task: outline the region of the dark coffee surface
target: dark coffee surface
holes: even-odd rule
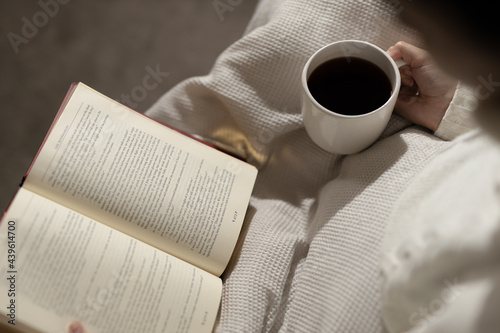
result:
[[[308,80],[308,84],[309,90],[316,101],[329,110],[338,113],[348,115],[358,115],[370,112],[385,104],[390,97],[392,90],[390,80],[382,70],[374,64],[366,60],[354,57],[348,58],[338,58],[327,61],[317,67],[311,74]]]

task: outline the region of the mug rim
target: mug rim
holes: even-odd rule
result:
[[[356,40],[344,40],[333,42],[323,46],[312,54],[308,59],[303,68],[301,78],[302,88],[310,101],[321,111],[325,113],[348,119],[355,118],[362,118],[374,114],[386,106],[393,98],[397,98],[396,93],[398,91],[401,84],[401,80],[398,67],[394,60],[386,52],[376,45],[366,41]],[[347,43],[362,44],[374,48],[389,60],[396,75],[396,80],[392,89],[391,95],[384,104],[379,107],[378,108],[366,113],[355,115],[345,115],[328,109],[319,103],[312,95],[308,87],[307,80],[308,80],[307,73],[311,63],[318,54],[328,48],[341,43]],[[321,64],[329,60],[340,58],[341,57],[331,57],[321,63]],[[374,62],[369,59],[362,58],[372,63]],[[374,64],[378,67],[380,66]]]

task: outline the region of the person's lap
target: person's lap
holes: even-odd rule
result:
[[[237,153],[261,168],[246,220],[242,239],[224,276],[224,295],[216,331],[350,331],[378,332],[384,329],[379,316],[378,283],[380,243],[387,218],[395,200],[406,184],[445,143],[394,115],[381,140],[360,154],[345,157],[328,154],[312,143],[301,123],[299,94],[301,69],[307,59],[316,49],[335,40],[350,39],[364,39],[386,49],[399,40],[416,41],[417,36],[401,27],[387,4],[377,1],[358,2],[346,1],[277,1],[265,0],[260,3],[245,35],[220,56],[209,76],[193,78],[181,83],[162,97],[147,113],[153,117],[186,131],[203,137]]]

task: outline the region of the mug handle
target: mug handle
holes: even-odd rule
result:
[[[399,68],[403,67],[401,66],[409,65],[402,59],[397,59],[399,60],[395,60],[396,66]]]

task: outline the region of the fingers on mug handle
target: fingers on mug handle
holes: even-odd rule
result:
[[[396,55],[395,58],[397,59],[402,58],[400,59],[405,59],[406,63],[410,65],[413,68],[418,68],[422,66],[429,61],[430,57],[429,53],[425,50],[413,45],[406,42],[400,41],[390,48],[391,49],[391,53]]]
[[[411,73],[411,69],[409,65],[401,58],[396,60],[395,59],[396,66],[400,69],[401,75],[401,83],[405,86],[412,87],[414,84],[414,80]],[[403,69],[401,68],[405,66],[409,66],[407,68]]]

